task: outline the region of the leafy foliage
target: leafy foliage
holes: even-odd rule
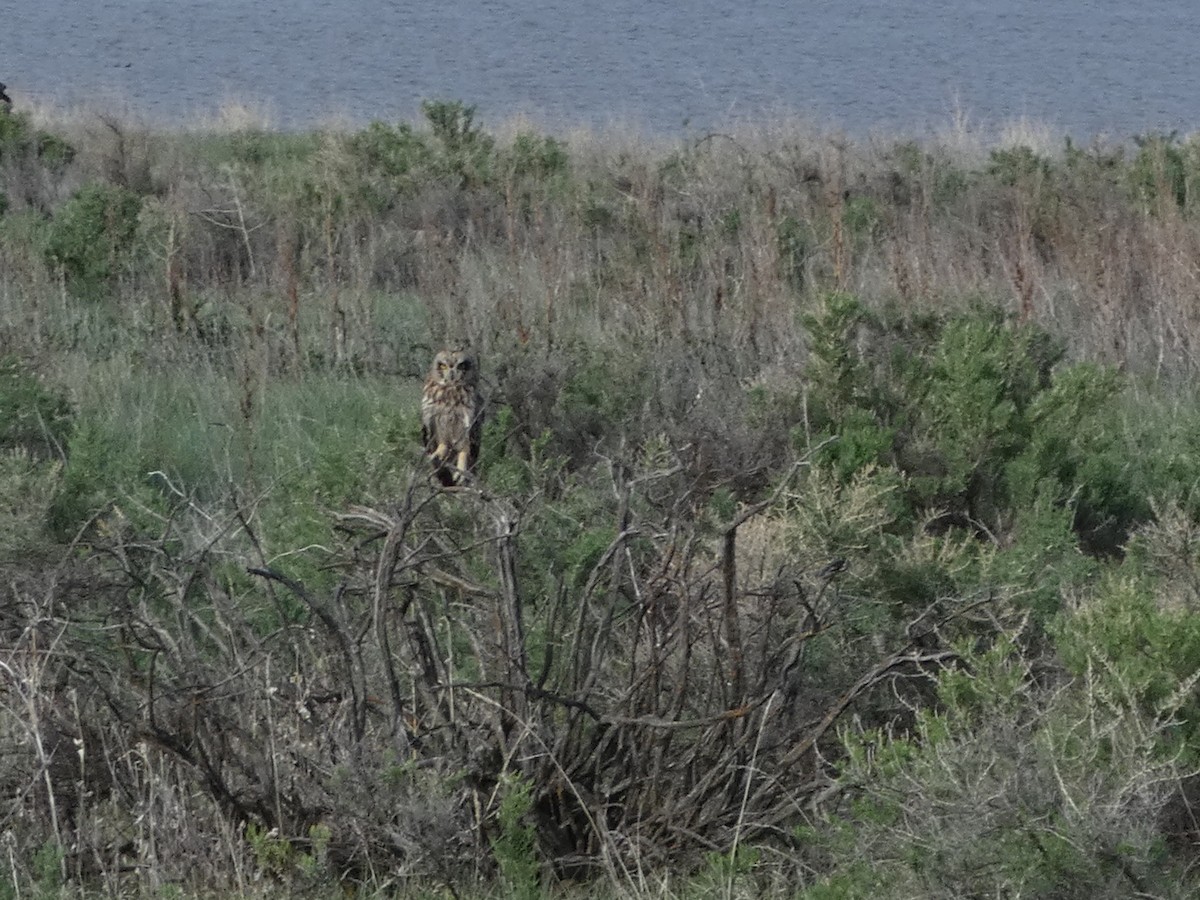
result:
[[[46,245],[47,260],[53,265],[60,266],[73,293],[84,299],[96,300],[108,297],[129,258],[137,231],[137,219],[141,206],[141,199],[127,188],[95,182],[80,189],[59,211],[50,225]]]
[[[70,436],[73,419],[73,412],[66,397],[40,379],[16,358],[0,359],[0,449],[21,449],[37,456],[61,456]]]
[[[1048,698],[1040,698],[1012,643],[1000,643],[987,650],[967,654],[970,670],[950,670],[939,678],[940,712],[922,712],[911,732],[903,736],[876,731],[849,737],[843,779],[848,794],[841,813],[822,829],[804,829],[800,834],[837,860],[835,874],[801,896],[957,897],[1012,889],[1033,897],[1121,897],[1135,891],[1158,889],[1180,897],[1182,873],[1170,870],[1157,837],[1156,819],[1171,798],[1161,781],[1179,777],[1178,761],[1158,755],[1156,741],[1169,732],[1169,717],[1145,719],[1091,684],[1065,688]],[[1113,725],[1099,732],[1087,724],[1092,714]]]
[[[488,183],[492,179],[495,160],[495,142],[474,121],[476,108],[457,101],[424,101],[421,109],[431,130],[425,135],[404,122],[393,127],[376,121],[353,139],[353,147],[373,170],[392,179],[404,180],[430,176],[453,179],[457,187],[472,187]],[[540,157],[542,169],[549,171],[557,165],[553,144],[538,148],[526,137],[517,142],[518,159],[536,167]]]
[[[529,785],[523,784],[519,778],[513,777],[503,782],[504,794],[497,811],[497,835],[492,841],[492,850],[496,857],[507,895],[517,900],[531,900],[540,896],[535,830],[525,820],[532,806],[532,792]]]
[[[809,411],[839,441],[823,451],[845,477],[865,465],[894,464],[905,476],[913,516],[936,510],[949,522],[982,530],[1003,542],[1019,535],[1016,518],[1044,503],[1072,509],[1072,526],[1090,552],[1115,552],[1132,528],[1149,517],[1149,509],[1113,421],[1122,384],[1116,372],[1088,363],[1058,367],[1062,345],[1034,328],[1012,326],[989,313],[953,317],[942,322],[897,323],[886,327],[863,316],[853,301],[833,297],[820,315],[808,319],[813,336]]]

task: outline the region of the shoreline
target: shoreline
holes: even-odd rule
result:
[[[898,122],[852,125],[830,116],[777,103],[741,113],[700,120],[682,113],[674,125],[656,126],[649,113],[606,113],[587,117],[569,118],[548,113],[532,105],[512,104],[508,109],[493,110],[467,97],[426,97],[396,115],[355,113],[333,108],[305,117],[284,113],[275,99],[228,95],[220,101],[166,114],[153,113],[153,104],[140,106],[116,92],[98,92],[85,101],[72,102],[51,96],[40,99],[37,93],[9,85],[14,111],[25,111],[44,126],[113,117],[128,127],[147,132],[169,134],[255,129],[284,135],[360,130],[374,122],[420,125],[422,102],[460,102],[477,107],[482,125],[501,134],[519,128],[559,137],[581,132],[601,135],[616,132],[636,135],[654,142],[691,141],[710,133],[738,134],[783,128],[816,134],[839,135],[857,143],[892,141],[968,141],[984,147],[1009,146],[1024,143],[1042,152],[1055,145],[1062,147],[1068,140],[1077,146],[1107,147],[1130,146],[1141,136],[1174,134],[1186,139],[1200,129],[1200,123],[1183,127],[1154,127],[1083,132],[1026,114],[992,119],[976,117],[969,108],[949,99],[944,113],[912,128]]]

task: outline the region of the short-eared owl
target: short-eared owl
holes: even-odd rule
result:
[[[444,486],[450,486],[461,481],[464,474],[472,470],[478,457],[482,432],[484,402],[478,388],[479,374],[476,356],[467,349],[445,349],[437,353],[424,385],[421,405],[422,437],[426,455],[432,462],[435,475]]]

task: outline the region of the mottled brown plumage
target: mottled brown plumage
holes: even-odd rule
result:
[[[477,358],[467,349],[446,349],[438,352],[425,382],[421,404],[422,438],[426,455],[433,465],[435,477],[446,487],[461,483],[464,475],[472,470],[478,458],[482,432],[484,402],[478,386],[479,374]]]

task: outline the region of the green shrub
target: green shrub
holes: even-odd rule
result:
[[[1004,464],[1022,450],[1031,436],[1026,410],[1041,387],[1052,359],[1041,358],[1033,331],[1012,328],[994,319],[974,317],[949,321],[910,388],[919,407],[912,412],[917,427],[936,452],[938,475],[929,481],[929,499],[937,504],[961,496],[971,514],[990,522],[1003,499],[1001,479]]]
[[[1050,176],[1050,162],[1037,154],[1029,146],[1020,145],[1014,147],[993,150],[990,154],[987,173],[1005,186],[1014,186],[1036,180],[1043,180]]]
[[[949,207],[970,187],[972,181],[967,170],[950,159],[947,153],[940,149],[928,150],[913,140],[895,144],[886,158],[891,167],[891,198],[902,207],[908,207],[921,198],[925,198],[936,207]]]
[[[32,127],[28,114],[11,111],[6,107],[0,109],[0,163],[9,163],[26,155],[33,146]]]
[[[529,132],[522,132],[517,135],[508,151],[514,176],[527,177],[542,180],[566,173],[569,166],[569,155],[564,144],[552,137],[539,135]]]
[[[539,884],[539,867],[536,852],[536,829],[526,821],[532,807],[532,788],[521,776],[511,775],[502,779],[500,804],[496,816],[496,835],[490,843],[508,896],[514,900],[534,900],[541,895]]]
[[[870,242],[878,233],[882,223],[880,211],[877,202],[870,197],[856,196],[847,200],[842,211],[843,223],[851,237],[855,240],[858,245],[864,245]]]
[[[351,138],[351,148],[367,167],[369,171],[394,179],[407,176],[426,167],[431,157],[431,151],[425,139],[406,123],[393,126],[375,120]]]
[[[1097,590],[1079,597],[1071,609],[1065,610],[1052,626],[1057,648],[1067,668],[1080,677],[1090,678],[1114,706],[1172,723],[1153,749],[1165,758],[1183,748],[1189,761],[1200,760],[1200,703],[1194,687],[1200,678],[1200,615],[1191,609],[1166,605],[1171,595],[1153,580],[1114,574],[1105,579]]]
[[[986,310],[939,319],[868,316],[854,297],[834,295],[804,321],[810,337],[805,422],[791,431],[796,448],[835,436],[817,455],[845,480],[869,465],[893,465],[903,474],[910,521],[934,512],[937,527],[961,526],[1007,546],[1016,541],[1048,567],[1054,558],[1076,576],[1088,568],[1071,561],[1079,547],[1093,554],[1118,555],[1129,533],[1150,516],[1149,499],[1200,476],[1182,447],[1194,439],[1195,422],[1177,415],[1168,429],[1147,426],[1145,417],[1126,418],[1128,382],[1113,369],[1087,363],[1060,365],[1064,344],[1036,328],[1015,325]],[[1043,579],[1038,592],[1048,612],[1057,607],[1048,588],[1063,579]],[[1049,540],[1038,548],[1028,541],[1034,533]]]
[[[529,488],[529,474],[527,462],[520,457],[513,438],[518,430],[513,410],[509,405],[502,405],[485,419],[478,469],[485,481],[495,490],[502,494],[517,494]]]
[[[1048,389],[1041,391],[1028,408],[1030,435],[1024,450],[1006,467],[1014,507],[1031,511],[1043,497],[1073,509],[1073,525],[1085,547],[1095,552],[1115,553],[1132,528],[1149,517],[1148,498],[1143,494],[1117,418],[1122,382],[1116,371],[1085,363],[1059,369]]]
[[[817,436],[817,444],[828,437],[836,436],[836,440],[826,446],[818,456],[819,461],[833,467],[842,481],[848,481],[854,473],[890,458],[896,436],[895,429],[881,425],[874,410],[851,407],[846,409],[839,419],[835,431],[825,431]],[[798,426],[792,433],[793,444],[799,449],[803,446],[804,434]]]
[[[636,395],[627,390],[637,378],[630,374],[626,362],[606,361],[598,355],[571,372],[564,384],[558,402],[563,415],[580,432],[598,436],[606,430],[610,423],[622,422],[637,399]]]
[[[1165,202],[1182,210],[1188,204],[1189,178],[1189,167],[1184,148],[1179,144],[1176,133],[1166,134],[1152,134],[1133,137],[1138,150],[1130,168],[1130,176],[1136,196],[1152,210],[1158,202]]]
[[[1168,721],[1127,709],[1093,684],[1043,691],[1012,641],[1002,640],[982,652],[962,648],[963,666],[945,671],[938,682],[938,711],[920,710],[912,731],[880,730],[847,734],[841,781],[846,792],[840,813],[799,831],[798,836],[828,874],[803,897],[866,896],[881,898],[991,896],[1011,893],[1034,898],[1118,898],[1157,888],[1180,897],[1181,859],[1172,859],[1158,838],[1158,818],[1185,770],[1178,760],[1159,756],[1151,736],[1162,734]],[[1092,727],[1097,720],[1109,723],[1103,730]]]
[[[495,140],[474,123],[476,107],[457,101],[422,101],[422,111],[432,130],[433,137],[441,152],[436,159],[440,174],[454,178],[462,187],[482,186],[493,179]]]
[[[75,148],[62,138],[49,132],[38,130],[33,126],[29,114],[0,108],[0,166],[10,166],[34,160],[51,172],[59,172],[72,162],[75,156]]]
[[[90,423],[85,423],[73,433],[61,489],[55,497],[49,512],[49,521],[52,531],[59,540],[66,541],[73,539],[80,528],[97,512],[116,497],[116,486],[133,476],[126,468],[128,456],[115,439]]]
[[[231,133],[227,138],[230,155],[233,160],[258,168],[278,168],[289,163],[308,163],[314,155],[317,135],[281,133],[256,129],[246,129]]]
[[[33,886],[34,896],[40,900],[51,900],[62,896],[65,851],[57,842],[47,841],[37,852],[33,860],[34,882]]]
[[[297,889],[311,891],[318,888],[331,888],[331,874],[327,868],[328,849],[332,833],[328,826],[319,824],[309,827],[307,841],[294,843],[279,836],[276,831],[249,822],[245,829],[245,839],[257,867],[265,875]],[[303,843],[308,845],[307,851],[298,846]]]
[[[0,359],[0,449],[18,448],[39,457],[62,456],[68,443],[72,428],[73,414],[67,399],[60,393],[49,388],[16,359]]]
[[[73,427],[73,413],[65,397],[50,389],[15,359],[0,360],[0,558],[10,563],[34,553],[43,544],[61,482],[62,460],[70,443]]]
[[[807,333],[810,357],[805,374],[810,386],[810,409],[819,422],[836,420],[848,409],[873,407],[874,393],[869,368],[856,343],[860,330],[868,327],[869,317],[863,304],[856,298],[847,294],[834,293],[824,296],[821,307],[801,317]]]
[[[75,157],[75,149],[62,138],[52,133],[36,129],[27,113],[0,108],[0,218],[10,211],[31,208],[41,213],[51,205],[63,176]]]
[[[910,495],[919,508],[941,508],[971,517],[988,526],[997,526],[1011,499],[1005,468],[1028,449],[1033,431],[1031,405],[1050,382],[1050,371],[1062,350],[1041,331],[1011,326],[992,313],[968,314],[933,324],[902,320],[889,324],[866,315],[856,298],[833,295],[817,313],[805,317],[811,356],[806,372],[810,386],[808,413],[818,433],[840,437],[822,452],[845,477],[866,464],[896,462],[909,477]],[[1054,421],[1049,400],[1036,415]],[[1050,452],[1038,458],[1046,465],[1059,464]]]
[[[1041,494],[1029,503],[1014,507],[1008,519],[1006,541],[995,555],[989,573],[990,577],[1019,591],[1023,605],[1033,611],[1038,627],[1044,626],[1060,609],[1065,595],[1081,586],[1091,584],[1104,568],[1102,560],[1093,555],[1081,552],[1081,536],[1078,531],[1075,504],[1058,499],[1061,486],[1055,485],[1052,491]]]
[[[105,299],[111,293],[116,279],[127,265],[137,231],[141,200],[136,194],[120,186],[96,182],[82,188],[58,210],[49,226],[46,248],[47,258],[51,265],[61,267],[69,289],[77,296],[89,300]]]

